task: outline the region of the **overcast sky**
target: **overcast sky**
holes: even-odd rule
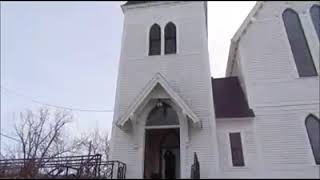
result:
[[[124,2],[1,2],[1,85],[22,94],[18,95],[1,89],[1,113],[2,129],[4,133],[15,136],[12,131],[13,124],[17,118],[16,113],[28,109],[37,108],[41,106],[29,100],[32,99],[50,104],[75,108],[113,111],[118,66],[120,51],[123,22],[123,16],[120,6]],[[247,2],[208,2],[208,18],[209,48],[212,77],[224,77],[229,49],[230,40],[256,2],[249,1]],[[72,111],[76,120],[72,125],[71,132],[83,132],[97,127],[102,130],[111,131],[113,112],[84,112]]]

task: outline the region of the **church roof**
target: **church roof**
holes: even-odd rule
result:
[[[250,109],[244,93],[242,89],[238,78],[236,77],[228,77],[226,78],[220,78],[216,79],[212,78],[212,88],[214,104],[215,112],[217,118],[231,118],[250,117],[254,117],[254,112]]]
[[[231,73],[232,67],[235,60],[236,53],[237,47],[238,49],[238,44],[241,38],[247,30],[250,25],[251,25],[254,20],[255,22],[255,17],[257,14],[259,10],[261,10],[264,3],[264,1],[258,1],[251,10],[246,18],[237,31],[234,35],[231,40],[231,43],[229,49],[229,55],[227,65],[226,76],[229,76]]]
[[[148,2],[153,2],[151,1],[128,1],[123,5],[131,5],[136,4],[140,4]]]

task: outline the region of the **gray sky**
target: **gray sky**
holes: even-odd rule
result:
[[[123,16],[120,6],[123,2],[1,2],[1,85],[16,91],[28,97],[18,96],[11,92],[1,90],[1,111],[2,129],[6,134],[13,135],[13,122],[18,118],[16,113],[28,109],[33,109],[41,106],[29,100],[32,99],[50,104],[82,109],[113,110],[119,57],[123,22]],[[208,2],[208,19],[209,47],[211,71],[213,77],[224,77],[230,42],[232,37],[256,2],[248,2]],[[97,127],[102,130],[111,131],[113,112],[84,112],[72,111],[76,120],[72,125],[71,132],[83,132]]]

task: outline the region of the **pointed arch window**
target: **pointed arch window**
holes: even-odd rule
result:
[[[318,36],[319,41],[320,39],[320,6],[318,5],[313,5],[310,9],[310,13],[315,29]]]
[[[316,164],[320,165],[320,120],[315,116],[311,114],[309,115],[308,115],[305,121],[307,132],[311,146],[315,160]]]
[[[160,55],[161,51],[161,29],[159,25],[157,24],[153,24],[150,29],[149,36],[149,55]]]
[[[169,104],[162,102],[158,102],[157,106],[154,107],[150,112],[147,118],[146,125],[147,126],[168,125],[179,125],[179,121],[178,116],[176,112]]]
[[[292,53],[294,58],[297,69],[300,77],[315,76],[317,76],[317,72],[312,58],[306,38],[300,21],[299,16],[295,11],[289,8],[284,11],[282,15],[287,35],[291,48]]]
[[[165,27],[165,54],[175,54],[176,52],[176,26],[171,22],[169,22]]]

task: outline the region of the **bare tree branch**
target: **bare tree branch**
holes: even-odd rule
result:
[[[108,133],[106,132],[100,132],[99,129],[96,129],[86,134],[83,134],[81,138],[82,146],[82,150],[83,152],[87,152],[87,154],[92,155],[97,154],[101,154],[103,160],[108,160],[109,156],[109,148]]]
[[[42,164],[44,159],[52,158],[67,153],[71,153],[77,150],[78,144],[74,143],[66,143],[66,137],[63,137],[63,131],[66,125],[71,122],[73,118],[70,112],[66,111],[58,110],[51,116],[49,109],[45,108],[40,108],[38,112],[35,113],[29,110],[23,113],[20,113],[20,123],[15,125],[15,130],[18,137],[20,141],[21,149],[21,155],[24,159],[26,172],[26,177],[30,177],[32,173],[37,173],[38,169],[37,168]],[[31,162],[34,158],[37,158],[37,165]],[[26,162],[26,160],[30,161],[30,162]]]

